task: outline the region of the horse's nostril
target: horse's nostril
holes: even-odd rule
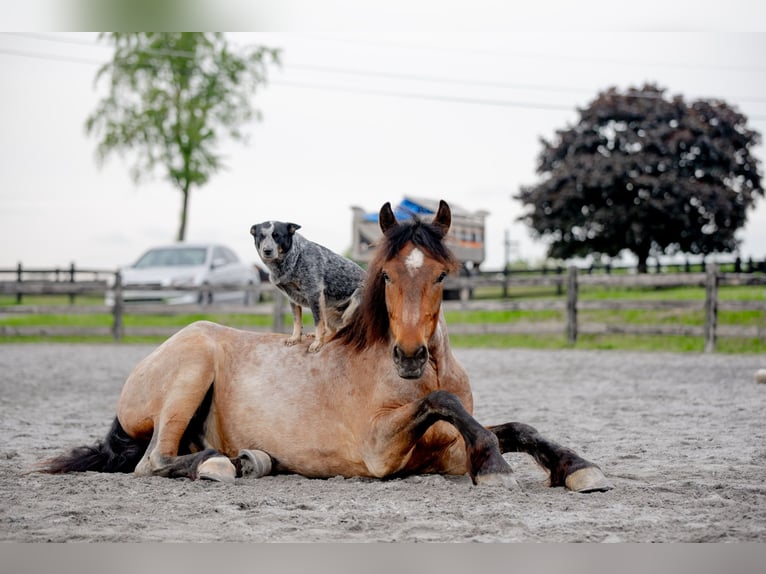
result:
[[[393,354],[394,358],[397,362],[408,361],[417,363],[421,363],[427,360],[428,354],[427,348],[423,345],[419,346],[412,355],[407,355],[399,345],[395,345],[393,349]]]

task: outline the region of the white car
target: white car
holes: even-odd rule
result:
[[[159,302],[171,304],[208,303],[225,301],[246,304],[259,301],[260,276],[254,266],[243,264],[232,250],[222,245],[180,243],[148,249],[133,265],[121,269],[122,297],[125,302]],[[110,306],[114,304],[114,292],[108,292],[105,303]],[[204,289],[217,286],[223,290]],[[175,286],[185,290],[172,290]],[[235,290],[239,286],[247,289]],[[201,290],[188,290],[195,287]]]

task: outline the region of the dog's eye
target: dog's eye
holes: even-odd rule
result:
[[[436,280],[436,283],[440,283],[444,281],[444,280],[447,276],[447,272],[445,271],[443,271],[438,277]]]

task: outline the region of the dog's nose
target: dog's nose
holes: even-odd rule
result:
[[[264,248],[263,251],[264,256],[269,257],[271,257],[273,254],[273,249],[269,248]]]

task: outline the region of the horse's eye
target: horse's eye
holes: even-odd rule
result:
[[[388,272],[382,271],[381,274],[382,277],[385,282],[385,283],[389,283],[392,281],[387,273]]]
[[[443,282],[447,275],[447,271],[443,271],[438,277],[436,281],[436,283],[440,283]]]

